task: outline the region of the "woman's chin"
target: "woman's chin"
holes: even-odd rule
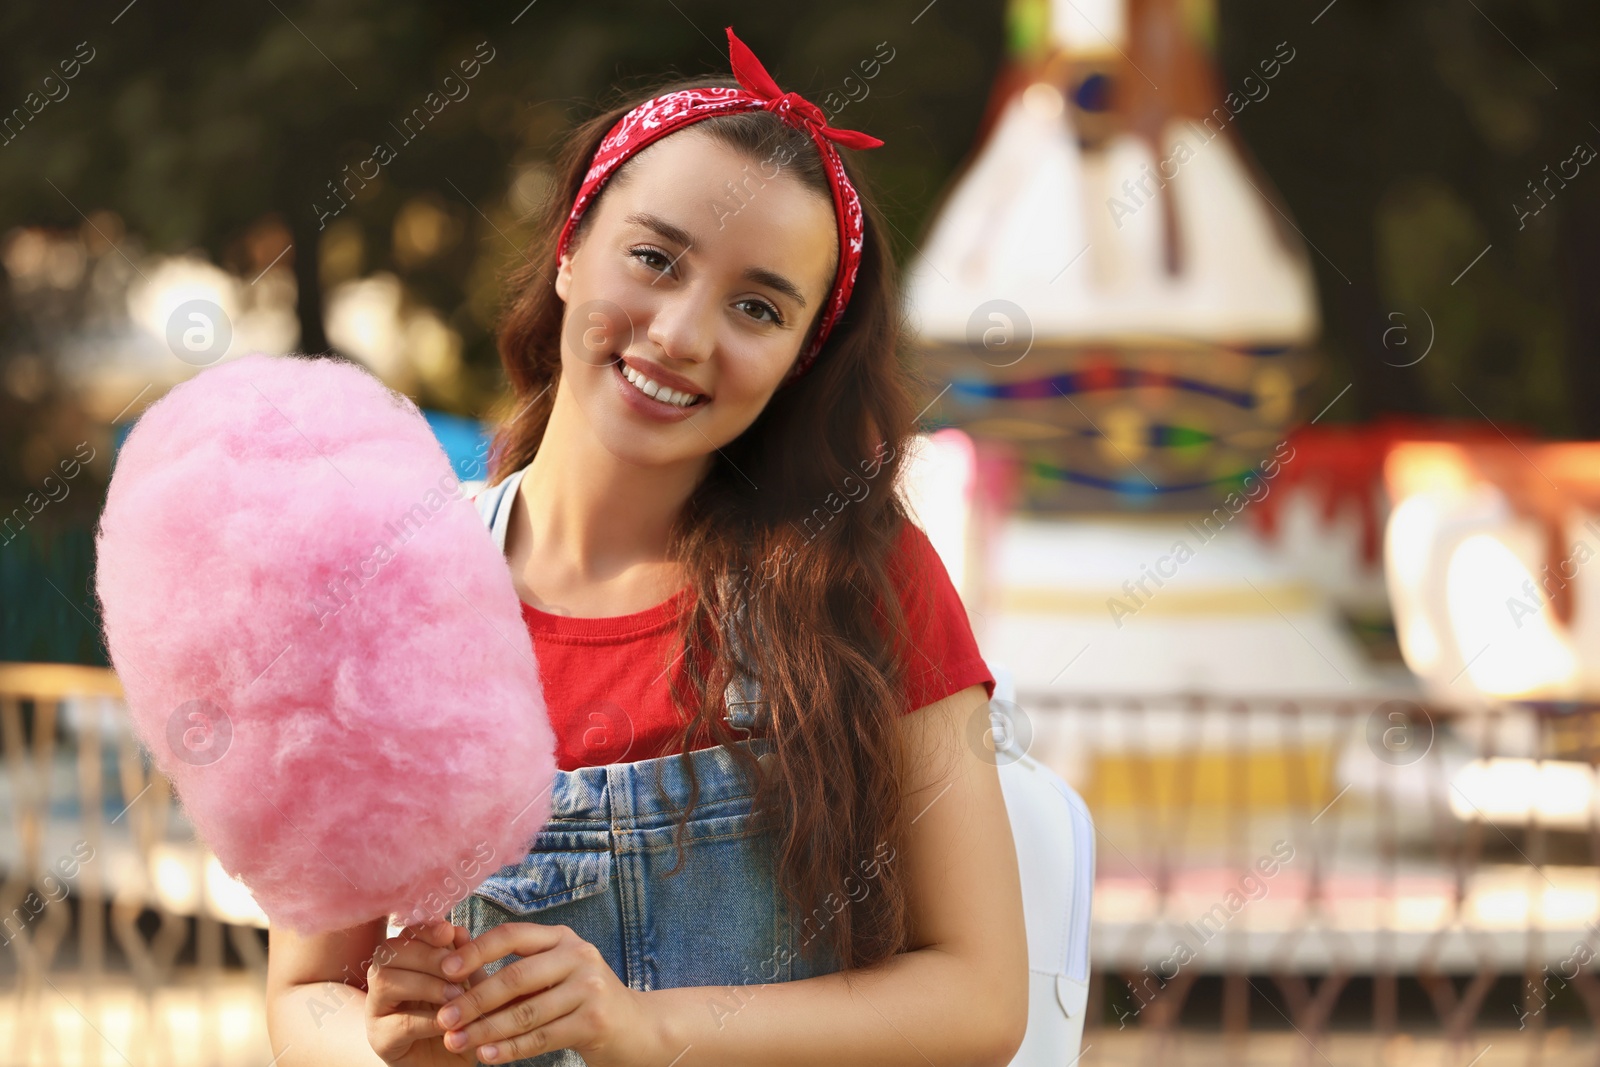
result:
[[[597,443],[618,462],[632,466],[666,468],[703,459],[712,449],[710,442],[703,436],[677,424],[663,424],[640,419],[615,404],[600,404],[589,420]]]

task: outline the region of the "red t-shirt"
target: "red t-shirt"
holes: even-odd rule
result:
[[[557,739],[557,766],[562,770],[677,754],[683,722],[672,703],[668,671],[682,670],[676,631],[679,612],[687,606],[690,591],[687,586],[666,601],[637,613],[620,616],[588,618],[551,614],[523,602],[522,613],[532,640],[550,721]],[[906,636],[913,650],[907,666],[907,689],[900,714],[917,710],[951,694],[981,682],[991,698],[996,684],[979,651],[965,609],[943,563],[923,530],[907,521],[890,568],[906,615]]]

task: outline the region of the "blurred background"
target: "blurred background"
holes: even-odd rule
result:
[[[1083,1063],[1594,1063],[1600,941],[1600,590],[1590,569],[1600,536],[1600,8],[1551,0],[996,0],[858,4],[332,2],[210,6],[115,0],[105,5],[12,3],[0,11],[0,919],[0,1063],[266,1064],[263,915],[190,832],[166,783],[130,735],[92,597],[93,533],[118,445],[143,410],[179,381],[246,352],[333,352],[357,360],[423,407],[463,480],[486,478],[486,422],[502,384],[493,335],[504,273],[521,260],[561,136],[617,87],[725,68],[730,22],[777,79],[886,145],[857,158],[891,223],[911,328],[906,353],[931,384],[907,491],[966,601],[984,654],[1004,677],[1009,728],[1088,802],[1097,849]]]

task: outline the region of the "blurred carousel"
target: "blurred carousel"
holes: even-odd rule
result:
[[[1527,436],[1478,424],[1387,419],[1362,426],[1319,425],[1346,387],[1319,377],[1317,301],[1305,241],[1237,134],[1233,118],[1294,69],[1287,43],[1226,92],[1214,74],[1212,6],[1178,0],[1015,0],[1008,9],[1011,55],[995,86],[974,150],[947,191],[908,271],[908,304],[930,400],[905,490],[961,591],[986,658],[1009,675],[1016,701],[990,714],[1083,794],[1100,830],[1092,948],[1098,1018],[1171,1028],[1199,975],[1221,976],[1224,1029],[1249,1029],[1249,976],[1271,975],[1296,1026],[1317,1034],[1352,976],[1372,977],[1375,1029],[1393,1031],[1401,975],[1426,987],[1440,1026],[1456,1038],[1487,1018],[1484,994],[1501,975],[1538,975],[1600,929],[1600,883],[1586,836],[1596,830],[1589,716],[1572,712],[1600,681],[1600,640],[1570,584],[1578,538],[1600,547],[1581,450],[1540,452],[1551,476],[1516,460]],[[1505,600],[1520,595],[1526,609],[1516,630]],[[1569,584],[1541,585],[1547,563]]]

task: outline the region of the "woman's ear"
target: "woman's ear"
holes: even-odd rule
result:
[[[565,303],[571,283],[571,252],[565,252],[560,255],[557,274],[554,283],[556,293]]]

